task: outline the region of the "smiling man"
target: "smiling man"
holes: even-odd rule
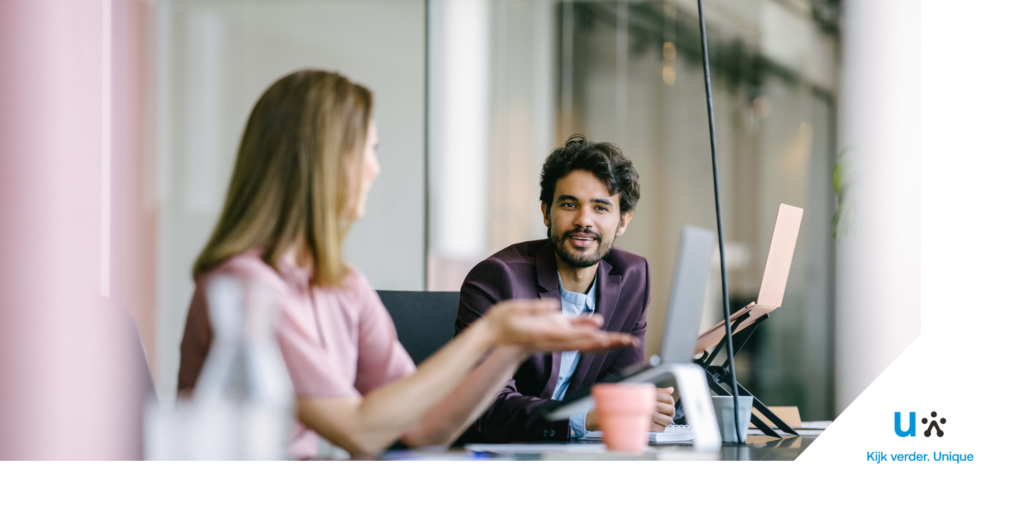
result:
[[[504,249],[479,263],[468,275],[462,287],[455,332],[465,329],[497,302],[508,299],[552,298],[561,300],[563,312],[568,315],[599,314],[604,318],[604,330],[630,333],[641,341],[638,346],[591,354],[572,352],[528,355],[490,407],[464,434],[462,441],[505,442],[535,440],[566,440],[583,436],[586,430],[598,430],[596,416],[592,411],[564,421],[548,422],[537,409],[550,400],[558,400],[582,387],[588,387],[610,373],[619,373],[643,361],[647,310],[650,299],[649,267],[645,258],[613,247],[615,239],[626,231],[640,196],[638,173],[621,151],[611,143],[594,143],[577,134],[550,155],[542,168],[540,205],[548,232],[548,239],[518,243]],[[658,390],[658,408],[650,428],[659,432],[672,422],[675,410],[670,388]]]

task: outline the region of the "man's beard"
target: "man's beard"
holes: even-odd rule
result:
[[[605,244],[602,237],[598,232],[577,228],[570,231],[564,232],[560,237],[549,233],[549,239],[552,243],[556,252],[563,262],[574,268],[587,268],[596,264],[608,254],[614,242],[615,236]],[[585,252],[577,250],[574,246],[570,245],[572,237],[577,234],[586,234],[594,236],[597,244],[596,250],[592,253]]]

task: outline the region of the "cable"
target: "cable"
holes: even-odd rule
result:
[[[698,9],[703,59],[703,65],[710,134],[711,149],[718,234],[720,254],[720,263],[722,283],[722,296],[725,318],[728,364],[730,368],[731,384],[734,406],[735,429],[737,442],[741,439],[738,399],[738,389],[733,361],[734,356],[732,331],[730,322],[731,316],[730,311],[723,234],[718,172],[716,140],[711,87],[708,51],[704,15],[703,0],[698,0]]]

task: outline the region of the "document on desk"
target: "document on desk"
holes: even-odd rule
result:
[[[674,425],[667,426],[666,431],[660,432],[650,432],[648,439],[649,443],[662,444],[688,444],[693,442],[693,433],[688,425]],[[603,439],[603,433],[600,431],[587,431],[582,440],[588,440],[599,441]]]
[[[831,425],[832,421],[805,421],[801,423],[801,428],[806,429],[811,429],[822,430],[826,428]]]

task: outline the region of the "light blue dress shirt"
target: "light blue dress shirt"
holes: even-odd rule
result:
[[[596,311],[596,276],[587,294],[565,291],[560,274],[558,272],[559,288],[561,299],[561,304],[563,313],[570,316],[579,316]],[[556,400],[563,400],[573,375],[579,362],[580,356],[577,351],[562,351],[558,378],[552,398]],[[570,417],[571,438],[575,439],[583,437],[585,433],[585,420],[587,412],[583,412]]]

